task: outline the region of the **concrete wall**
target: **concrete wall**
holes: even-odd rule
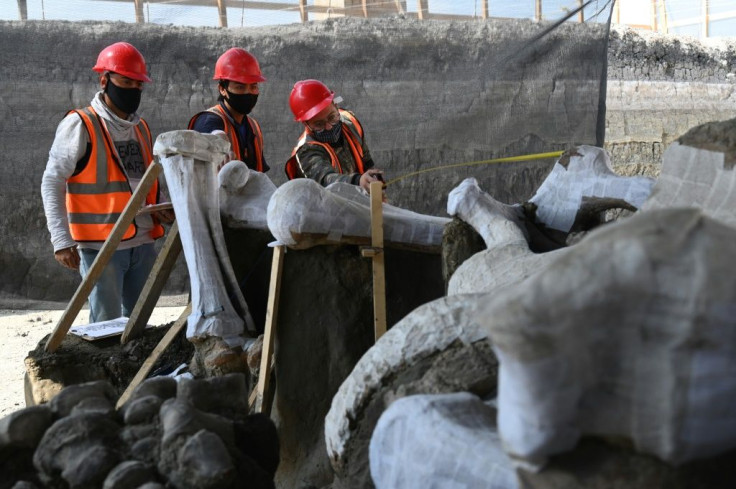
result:
[[[217,56],[233,45],[246,47],[258,57],[268,81],[262,85],[260,101],[254,112],[266,133],[266,157],[272,167],[269,175],[277,185],[284,181],[283,164],[301,130],[288,113],[287,96],[294,82],[303,78],[321,78],[345,99],[345,106],[356,111],[365,126],[374,156],[391,178],[428,167],[565,147],[568,143],[595,143],[597,117],[596,92],[558,84],[564,74],[545,73],[542,66],[525,66],[534,82],[525,87],[525,96],[546,110],[525,118],[523,125],[507,123],[515,115],[512,97],[519,96],[519,89],[504,100],[486,90],[487,84],[504,82],[512,67],[491,64],[492,53],[505,49],[512,56],[522,37],[532,35],[539,27],[529,22],[421,22],[405,19],[345,20],[252,29],[166,27],[150,25],[52,22],[0,22],[0,153],[3,190],[0,205],[0,306],[19,306],[27,300],[68,301],[80,279],[76,273],[64,269],[54,262],[40,200],[40,182],[56,125],[68,109],[87,105],[97,88],[96,75],[90,70],[101,47],[123,39],[136,45],[146,56],[153,81],[144,94],[141,113],[150,123],[154,134],[184,127],[192,114],[210,105],[216,97],[211,75]],[[664,145],[689,127],[705,121],[732,117],[736,111],[734,96],[734,47],[717,52],[684,44],[645,40],[630,34],[614,35],[609,54],[607,145],[616,161],[632,173],[655,170]],[[468,175],[478,176],[482,187],[504,202],[517,202],[529,198],[554,162],[549,161],[489,166],[432,173],[401,181],[388,190],[392,202],[419,212],[442,214],[449,189]],[[595,70],[585,71],[597,53],[583,48],[568,53],[580,79],[595,80]],[[187,285],[182,264],[169,282],[168,292],[182,291]],[[593,26],[591,32],[576,33],[583,40],[601,37]],[[490,134],[502,134],[503,144],[491,140]]]

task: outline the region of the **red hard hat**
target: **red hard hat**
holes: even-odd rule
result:
[[[326,85],[317,80],[311,79],[299,81],[295,84],[290,94],[289,103],[291,110],[295,116],[295,120],[301,122],[308,121],[318,114],[334,100],[335,96],[334,92],[330,91]]]
[[[265,82],[266,78],[262,76],[258,62],[254,56],[247,51],[241,48],[231,48],[219,57],[216,63],[213,80],[229,80],[244,84]]]
[[[97,72],[102,73],[106,71],[114,72],[134,80],[149,82],[153,81],[147,75],[145,60],[140,52],[133,46],[126,42],[117,42],[105,48],[99,53],[96,64],[92,69]]]

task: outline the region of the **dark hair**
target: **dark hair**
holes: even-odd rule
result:
[[[227,90],[229,85],[229,80],[219,80],[218,82],[219,86]],[[218,89],[218,96],[217,100],[220,102],[224,100],[224,98]]]

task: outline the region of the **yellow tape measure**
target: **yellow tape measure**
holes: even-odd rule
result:
[[[557,157],[561,156],[565,151],[555,151],[551,152],[534,154],[500,158],[462,163],[452,164],[429,168],[408,173],[393,179],[386,182],[386,186],[390,185],[400,180],[416,175],[429,172],[442,170],[450,168],[488,164],[525,161]]]

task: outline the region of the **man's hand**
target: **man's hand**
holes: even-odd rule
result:
[[[360,187],[370,192],[370,186],[371,182],[378,181],[383,181],[383,171],[376,169],[370,169],[361,175],[359,183]],[[385,188],[385,182],[383,187]]]
[[[165,224],[169,224],[173,222],[175,218],[175,214],[173,210],[169,209],[164,209],[166,210],[161,210],[153,212],[153,216],[161,223]]]
[[[54,253],[55,259],[62,265],[67,268],[74,270],[78,270],[80,265],[80,257],[76,245],[71,247],[59,250]]]

